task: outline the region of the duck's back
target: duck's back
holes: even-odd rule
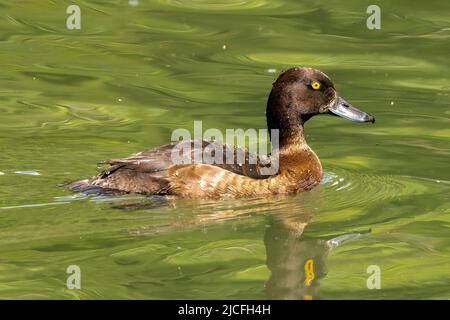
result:
[[[133,193],[166,195],[167,194],[179,194],[181,185],[185,185],[186,191],[191,184],[190,192],[203,193],[211,192],[211,196],[215,192],[210,188],[220,184],[218,180],[226,180],[231,186],[239,176],[254,179],[262,179],[268,177],[261,174],[262,162],[267,163],[267,157],[261,162],[261,157],[251,154],[246,150],[214,141],[203,140],[183,142],[184,146],[176,143],[169,144],[147,151],[135,154],[127,158],[102,161],[103,164],[110,165],[107,169],[92,178],[70,183],[68,187],[76,191],[87,193]],[[209,164],[195,163],[203,160],[202,156],[209,147],[209,154],[211,150],[222,150],[221,154],[215,163]],[[191,164],[178,164],[174,162],[174,152],[182,149],[188,147],[189,153],[183,157],[184,161]],[[227,163],[227,156],[232,152],[234,159],[242,159],[241,163],[234,161]],[[199,188],[203,190],[193,190]]]

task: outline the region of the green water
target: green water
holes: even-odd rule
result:
[[[373,1],[191,0],[140,0],[137,7],[118,1],[0,1],[0,298],[87,299],[105,298],[162,299],[206,298],[381,299],[389,298],[448,299],[450,295],[449,102],[450,3],[445,1],[382,1],[381,30],[366,29],[367,7]],[[315,117],[306,126],[308,142],[321,159],[325,172],[323,183],[313,191],[293,196],[245,200],[203,201],[148,199],[136,196],[122,198],[82,197],[59,187],[59,183],[95,175],[99,160],[121,157],[169,142],[173,128],[193,128],[193,120],[202,120],[204,128],[265,128],[264,106],[272,83],[282,69],[298,65],[318,68],[330,75],[342,97],[376,117],[376,124],[356,124],[330,116]],[[81,30],[66,29],[66,6],[76,3],[81,7]],[[81,290],[66,289],[67,266],[78,265],[81,270]],[[381,289],[367,289],[368,266],[377,264],[381,272]],[[351,239],[332,249],[326,241],[348,234]],[[312,263],[314,278],[305,285],[307,263]]]

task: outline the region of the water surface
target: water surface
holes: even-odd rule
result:
[[[147,299],[222,298],[365,299],[448,298],[450,293],[449,114],[450,3],[442,1],[399,1],[382,3],[382,29],[368,31],[366,24],[368,1],[330,1],[234,0],[230,1],[142,0],[132,7],[125,1],[0,1],[0,298],[86,299],[105,298]],[[326,173],[322,184],[312,191],[294,196],[244,200],[204,201],[169,201],[130,195],[123,198],[83,197],[58,187],[60,183],[90,176],[98,172],[97,161],[120,157],[169,142],[173,128],[193,128],[193,120],[202,120],[205,128],[265,128],[264,108],[271,84],[281,70],[298,65],[318,68],[330,75],[343,98],[377,117],[375,125],[357,124],[333,117],[316,117],[306,125],[308,142],[320,158]],[[66,6],[75,3],[81,7],[82,30],[66,30]],[[78,265],[82,272],[81,290],[66,289],[67,266]],[[373,291],[366,288],[368,266],[380,266],[382,289]]]

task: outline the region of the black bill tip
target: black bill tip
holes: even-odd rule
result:
[[[364,121],[365,122],[375,123],[375,117],[371,116],[373,115],[367,114],[367,116]]]

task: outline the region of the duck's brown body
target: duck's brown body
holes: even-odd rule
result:
[[[248,197],[277,194],[294,193],[300,190],[309,190],[320,182],[322,175],[322,168],[319,160],[315,153],[305,143],[280,150],[279,155],[279,169],[278,174],[270,176],[260,175],[260,165],[245,163],[241,165],[228,164],[213,165],[207,164],[173,165],[169,158],[173,144],[167,145],[123,159],[105,161],[111,166],[93,178],[72,183],[70,187],[75,190],[86,192],[102,190],[129,193],[169,195],[191,198]],[[208,142],[204,141],[203,146],[207,146]]]
[[[278,159],[278,169],[273,175],[262,175],[262,168],[268,164],[259,157],[256,164],[249,164],[250,154],[245,150],[245,164],[211,164],[197,163],[182,165],[174,164],[171,156],[175,144],[170,144],[134,155],[128,158],[105,161],[110,167],[93,178],[75,182],[68,185],[71,189],[87,193],[96,192],[133,193],[167,195],[190,198],[249,197],[291,193],[311,189],[320,182],[322,175],[322,167],[318,158],[306,143],[304,136],[304,123],[314,115],[324,113],[333,113],[349,119],[361,122],[373,122],[374,118],[351,106],[337,95],[333,85],[326,75],[317,70],[304,68],[293,68],[281,74],[273,85],[266,111],[268,128],[279,130],[279,148],[274,149],[274,154],[270,157],[271,161]],[[217,146],[218,142],[203,141],[200,145],[190,141],[192,148],[191,158],[194,159],[194,154],[213,144]],[[242,150],[235,148],[234,154]],[[225,149],[225,145],[218,146]]]

